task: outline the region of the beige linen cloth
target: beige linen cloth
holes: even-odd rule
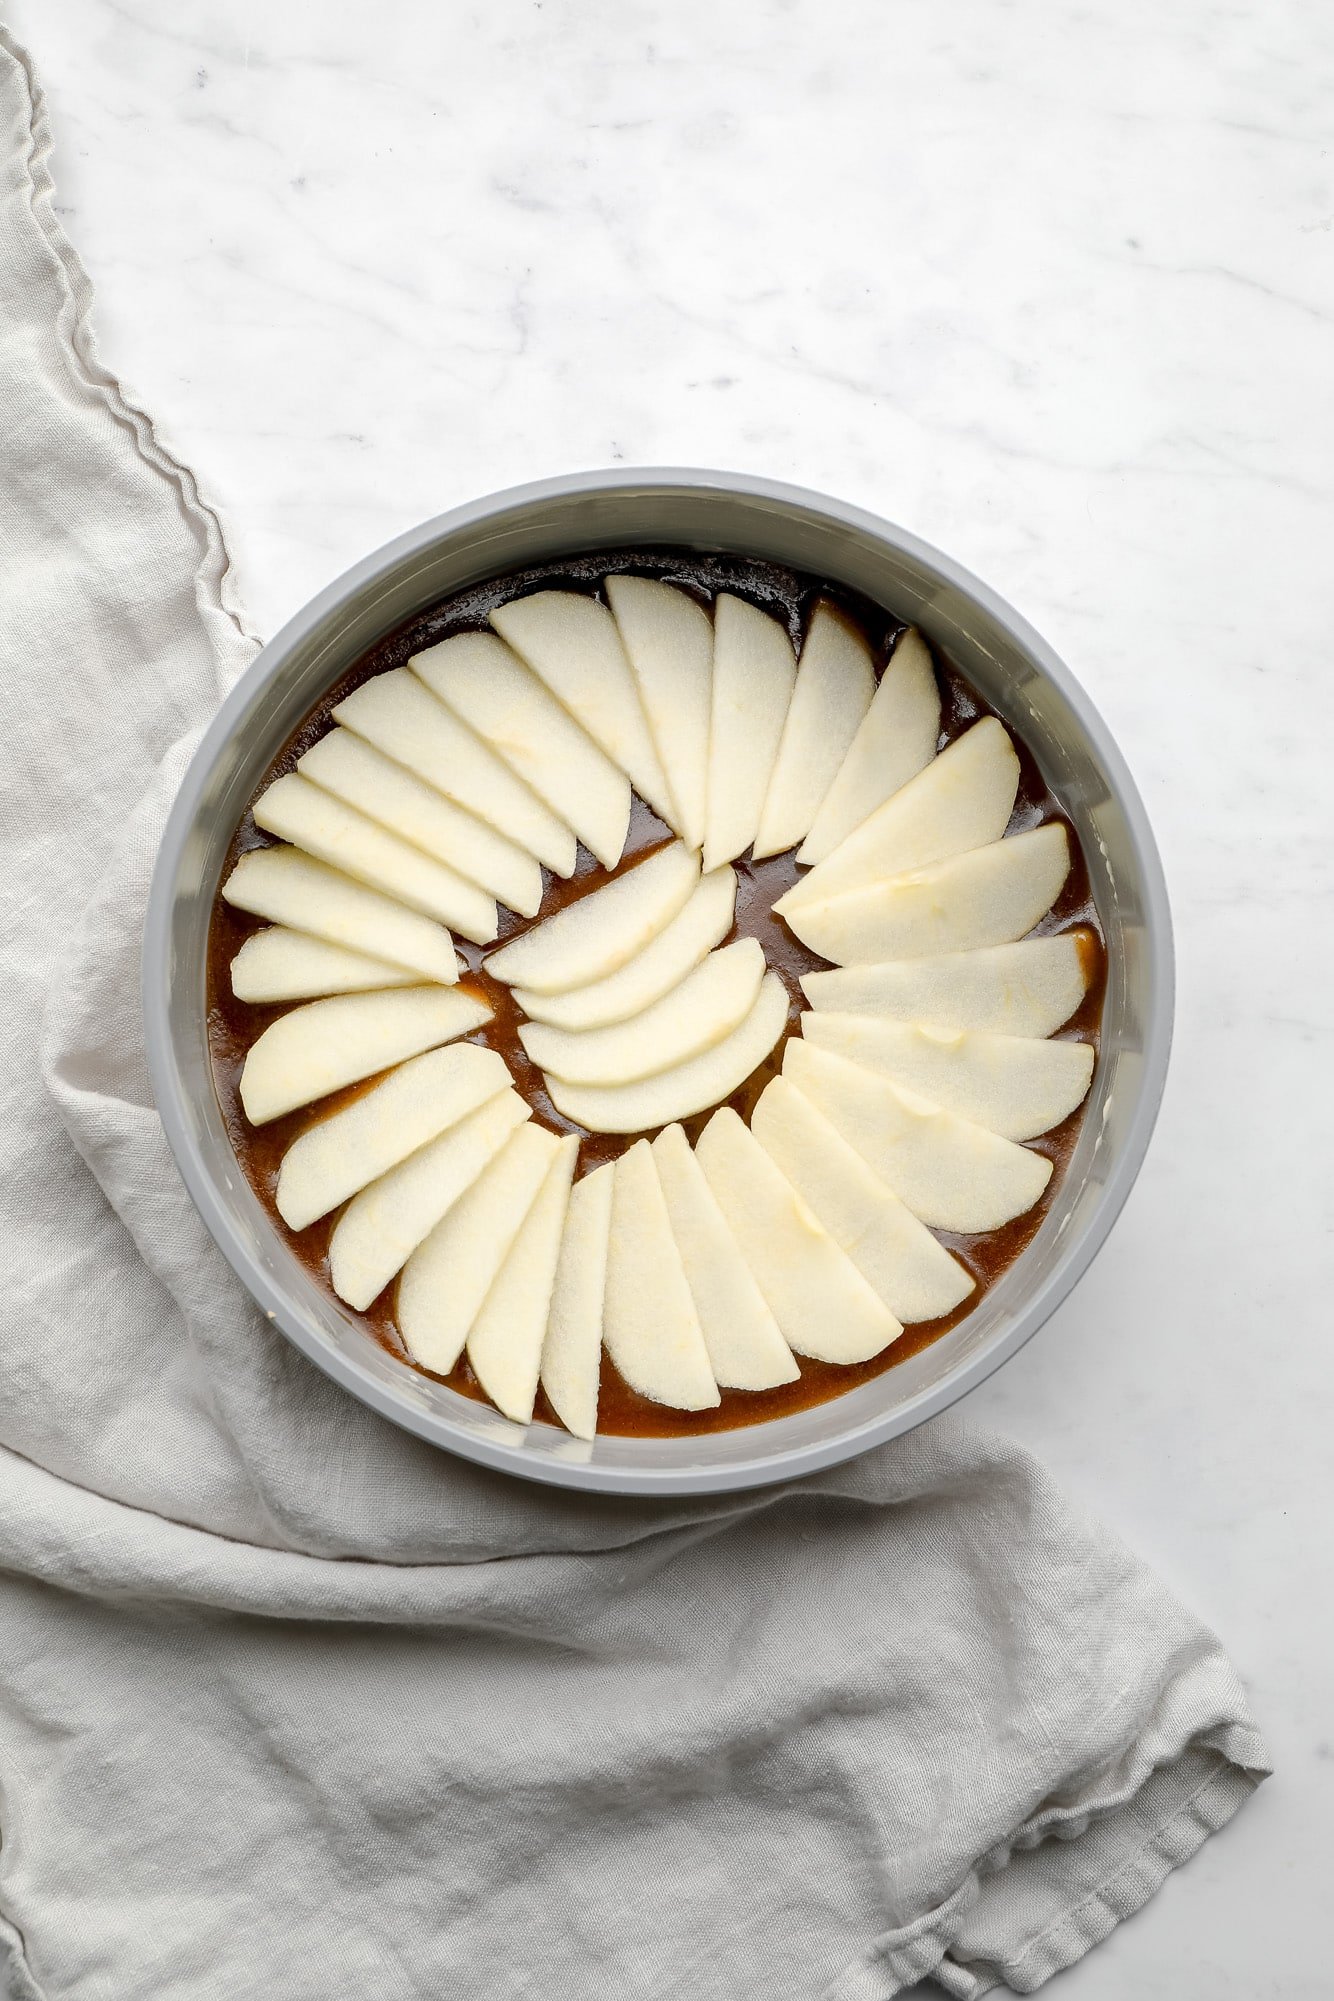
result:
[[[954,1997],[1033,1989],[1101,1940],[1242,1804],[1268,1767],[1236,1676],[1215,1640],[1131,1554],[1070,1506],[1022,1451],[949,1420],[798,1487],[682,1506],[581,1498],[507,1482],[402,1435],[331,1386],[253,1311],[192,1212],[159,1132],[143,1067],[136,961],[146,886],[165,809],[201,725],[255,647],[237,612],[219,523],[184,470],[96,356],[87,281],[54,216],[42,104],[23,54],[0,32],[0,653],[4,677],[0,1282],[8,1310],[0,1391],[0,1991],[18,2001],[328,2001],[329,1996],[884,2001],[923,1978]]]

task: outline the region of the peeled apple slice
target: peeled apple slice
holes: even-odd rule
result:
[[[524,915],[535,915],[542,897],[542,870],[535,857],[344,727],[336,727],[319,740],[297,762],[298,773],[473,882],[490,895]]]
[[[693,1297],[713,1375],[720,1386],[759,1391],[798,1379],[800,1371],[741,1253],[680,1124],[667,1126],[651,1145],[673,1235]]]
[[[724,1107],[714,1115],[697,1143],[696,1154],[731,1231],[762,1292],[788,1345],[798,1353],[838,1365],[863,1361],[879,1353],[902,1333],[903,1329],[734,1111]]]
[[[803,1018],[803,1032],[809,1042],[885,1076],[897,1084],[1008,1139],[1023,1141],[1044,1133],[1065,1119],[1084,1099],[1092,1076],[1095,1056],[1091,1045],[1075,1041],[1050,1041],[873,1020],[857,1016],[812,1013]]]
[[[542,1184],[468,1334],[468,1357],[483,1389],[504,1415],[523,1425],[531,1421],[568,1200],[579,1144],[574,1137],[561,1138]]]
[[[774,619],[728,593],[720,593],[715,603],[713,675],[706,831],[703,860],[706,871],[736,858],[754,842],[792,696],[796,673],[795,655],[786,630]]]
[[[676,811],[675,824],[688,846],[699,852],[705,834],[712,681],[713,625],[705,609],[685,591],[668,584],[632,576],[608,576],[605,587]]]
[[[892,1314],[904,1324],[933,1320],[953,1311],[975,1288],[972,1278],[786,1076],[774,1079],[763,1091],[751,1119],[752,1133]]]
[[[628,778],[636,791],[668,825],[675,825],[673,802],[654,744],[632,672],[610,610],[593,597],[574,592],[544,590],[495,608],[489,615],[495,629]]]
[[[335,1226],[329,1245],[330,1276],[335,1292],[357,1311],[367,1308],[499,1151],[514,1130],[532,1115],[515,1091],[506,1088],[354,1196]]]
[[[470,1329],[553,1162],[559,1143],[555,1135],[533,1124],[519,1124],[473,1184],[459,1198],[407,1259],[399,1280],[396,1313],[398,1328],[415,1360],[432,1372],[446,1376],[458,1361]]]
[[[450,932],[428,919],[288,846],[253,850],[241,856],[221,892],[225,902],[250,913],[345,948],[399,965],[423,979],[449,985],[458,979],[458,964]]]
[[[292,1009],[265,1029],[248,1051],[239,1086],[241,1104],[251,1124],[258,1126],[416,1055],[473,1031],[491,1016],[489,1006],[469,992],[437,987],[412,988],[330,997]]]
[[[729,1097],[768,1056],[784,1032],[788,1017],[788,995],[777,973],[766,974],[749,1014],[729,1036],[697,1057],[634,1083],[617,1086],[574,1086],[552,1076],[546,1079],[550,1100],[565,1117],[593,1132],[648,1132],[676,1120],[687,1118]]]
[[[1065,825],[1052,822],[870,887],[784,912],[789,928],[810,948],[836,964],[860,964],[972,950],[1019,940],[1052,908],[1071,866]]]
[[[566,1428],[577,1437],[592,1439],[596,1432],[603,1326],[603,1304],[611,1217],[613,1166],[607,1163],[575,1183],[570,1192],[541,1358],[540,1381],[551,1405]]]
[[[487,958],[486,969],[495,979],[543,992],[561,992],[607,977],[645,949],[683,907],[699,879],[699,859],[677,841],[656,852],[603,887],[569,905]]]
[[[230,964],[232,990],[237,999],[254,1004],[275,1004],[334,994],[418,984],[419,975],[362,954],[338,947],[281,926],[271,926],[247,938]]]
[[[557,994],[543,994],[517,986],[513,997],[528,1017],[570,1032],[591,1031],[638,1015],[678,984],[733,927],[737,880],[730,866],[703,876],[680,911],[644,950],[607,978]]]
[[[334,719],[495,829],[562,877],[574,873],[577,846],[574,834],[501,759],[436,698],[406,666],[366,681],[333,710]]]
[[[369,1092],[300,1135],[283,1157],[274,1196],[278,1212],[292,1230],[304,1229],[508,1086],[509,1074],[503,1059],[493,1051],[466,1044],[432,1050],[398,1066]]]
[[[615,1162],[603,1313],[603,1339],[609,1355],[630,1387],[655,1402],[686,1411],[716,1407],[720,1399],[696,1309],[673,1233],[649,1142],[641,1139]]]
[[[753,1006],[765,971],[764,953],[757,940],[749,937],[709,956],[674,989],[640,1014],[605,1028],[575,1033],[540,1024],[526,1023],[517,1031],[528,1057],[545,1072],[575,1084],[616,1085],[633,1082],[684,1062],[717,1044],[735,1029]]]
[[[822,603],[816,606],[801,652],[794,689],[754,844],[756,859],[778,853],[800,842],[807,833],[872,701],[876,686],[872,656],[864,639],[832,606]]]
[[[629,780],[509,647],[491,633],[460,633],[413,657],[408,665],[430,690],[492,747],[575,834],[604,867],[612,870],[621,858],[629,823],[631,796]]]
[[[1039,1038],[1050,1036],[1071,1018],[1086,994],[1095,962],[1093,933],[1083,929],[968,952],[809,973],[800,982],[813,1009],[962,1029]]]
[[[872,701],[818,811],[796,859],[809,866],[823,860],[882,803],[933,759],[940,729],[941,701],[930,653],[920,634],[910,627],[900,635]]]
[[[490,942],[497,933],[496,903],[475,885],[420,850],[412,847],[294,771],[277,780],[252,806],[254,823],[316,858],[480,944]]]
[[[985,717],[959,737],[887,800],[821,863],[782,897],[775,906],[781,912],[879,882],[1001,840],[1009,822],[1018,788],[1019,761],[1007,732],[995,717]]]
[[[995,1229],[1033,1207],[1044,1192],[1053,1170],[1048,1160],[807,1042],[793,1040],[785,1051],[783,1072],[922,1222],[933,1228],[972,1233]]]

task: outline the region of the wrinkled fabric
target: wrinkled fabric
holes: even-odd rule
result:
[[[963,2001],[999,1985],[1026,1994],[1098,1942],[1239,1807],[1268,1768],[1241,1686],[1217,1642],[1141,1563],[1064,1499],[1025,1453],[949,1418],[847,1466],[780,1490],[670,1505],[529,1488],[440,1454],[358,1406],[294,1352],[251,1306],[194,1215],[160,1135],[144,1068],[136,965],[147,884],[164,816],[201,727],[256,646],[240,615],[220,525],[187,471],[97,358],[89,321],[90,287],[54,216],[42,103],[23,53],[0,31],[0,649],[5,689],[0,794],[6,893],[0,948],[0,1255],[9,1314],[0,1392],[0,1983],[17,2001],[233,2001],[347,1994],[617,1997],[884,2001],[924,1977]]]

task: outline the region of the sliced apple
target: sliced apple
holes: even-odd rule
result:
[[[973,1279],[786,1075],[765,1086],[751,1120],[752,1133],[892,1314],[904,1324],[933,1320],[952,1311],[975,1289]]]
[[[754,843],[755,858],[779,853],[804,839],[873,699],[876,685],[872,656],[864,638],[829,604],[816,606],[801,652],[794,689]]]
[[[606,590],[674,804],[676,825],[687,845],[699,852],[705,835],[712,684],[713,625],[705,609],[685,591],[668,584],[632,576],[608,576]]]
[[[657,815],[675,827],[674,804],[652,739],[638,690],[611,612],[595,598],[581,593],[546,589],[493,609],[489,619],[496,630],[622,771]]]
[[[271,926],[246,938],[230,965],[232,990],[237,999],[254,1004],[273,1004],[342,993],[418,984],[419,975],[357,952],[350,951],[281,926]]]
[[[578,1144],[572,1136],[559,1140],[550,1167],[468,1334],[468,1358],[485,1392],[505,1416],[524,1425],[531,1420]]]
[[[605,868],[614,868],[622,856],[629,822],[631,795],[629,780],[515,653],[494,633],[456,634],[410,659],[409,666],[428,688],[493,748],[575,834]]]
[[[920,1022],[951,1028],[1045,1038],[1070,1020],[1087,991],[1095,962],[1093,933],[1082,927],[1074,931],[966,952],[810,973],[802,977],[802,986],[814,1010]]]
[[[699,860],[681,842],[672,842],[604,886],[570,904],[486,959],[486,970],[497,980],[546,993],[564,992],[612,974],[645,949],[683,907],[699,879]]]
[[[275,1192],[277,1210],[292,1230],[304,1229],[508,1086],[510,1079],[504,1060],[490,1049],[465,1044],[435,1049],[400,1064],[366,1094],[301,1134],[283,1156]]]
[[[824,859],[884,801],[931,761],[936,752],[942,704],[930,653],[920,634],[910,627],[900,635],[872,701],[821,804],[797,859],[808,866]]]
[[[560,1421],[577,1437],[592,1439],[596,1431],[603,1325],[603,1304],[611,1217],[613,1166],[608,1163],[575,1183],[570,1192],[541,1358],[540,1382]]]
[[[807,1041],[889,1078],[892,1082],[1006,1138],[1018,1141],[1031,1139],[1059,1124],[1085,1099],[1093,1073],[1094,1055],[1091,1045],[1076,1041],[1051,1041],[950,1029],[830,1013],[810,1013],[802,1019]]]
[[[733,927],[737,879],[730,866],[703,876],[681,910],[644,950],[607,978],[557,994],[543,994],[518,986],[513,997],[527,1016],[570,1032],[586,1032],[620,1022],[642,1012],[678,984]]]
[[[1068,875],[1071,860],[1065,825],[1052,822],[862,890],[800,906],[784,913],[788,926],[810,948],[836,964],[861,964],[972,950],[1019,940],[1051,909]]]
[[[566,1117],[590,1131],[625,1133],[646,1132],[691,1116],[728,1098],[770,1054],[788,1025],[788,996],[779,975],[770,972],[764,979],[750,1011],[737,1028],[721,1042],[692,1059],[634,1083],[617,1086],[570,1085],[552,1076],[545,1080],[552,1103]]]
[[[367,680],[333,710],[334,719],[527,851],[558,875],[569,877],[575,868],[577,843],[573,832],[506,764],[404,667]]]
[[[555,1135],[533,1124],[519,1124],[473,1184],[465,1190],[405,1262],[399,1281],[396,1312],[398,1328],[415,1360],[436,1374],[447,1375],[458,1361],[468,1333],[553,1162],[559,1143]]]
[[[239,1086],[241,1102],[250,1123],[258,1126],[427,1050],[469,1033],[490,1017],[490,1009],[482,999],[456,988],[415,987],[319,999],[290,1010],[262,1032],[247,1054]]]
[[[677,1409],[696,1410],[717,1407],[720,1397],[690,1288],[672,1230],[650,1145],[641,1139],[615,1162],[603,1313],[603,1338],[608,1353],[629,1386],[645,1398]]]
[[[631,1083],[689,1060],[714,1046],[735,1030],[754,1004],[766,968],[763,951],[757,940],[749,937],[710,955],[675,988],[637,1016],[604,1028],[575,1033],[540,1024],[526,1023],[517,1031],[528,1057],[545,1072],[573,1084],[616,1085]]]
[[[1019,782],[1019,761],[1005,727],[994,717],[983,717],[896,792],[774,906],[781,912],[853,890],[857,890],[1001,840],[1010,821]]]
[[[707,815],[703,862],[708,871],[741,855],[754,842],[792,696],[796,673],[795,654],[786,630],[778,621],[728,593],[720,593],[715,603],[713,673]]]
[[[830,1363],[851,1364],[877,1355],[902,1333],[902,1327],[733,1110],[724,1107],[714,1115],[698,1141],[696,1155],[731,1231],[790,1349]]]
[[[355,1195],[335,1225],[329,1248],[330,1276],[336,1294],[356,1310],[365,1310],[400,1270],[462,1194],[476,1181],[518,1126],[532,1116],[528,1107],[515,1091],[506,1088]]]
[[[534,916],[542,898],[542,868],[534,856],[347,729],[336,726],[298,760],[296,768],[301,775],[453,869],[520,914]]]
[[[783,1071],[914,1214],[930,1227],[972,1234],[997,1228],[1033,1207],[1043,1194],[1053,1170],[1050,1161],[808,1042],[793,1039],[785,1050]]]
[[[458,963],[449,931],[347,876],[285,845],[251,851],[241,856],[221,892],[224,900],[240,909],[332,944],[398,965],[424,979],[448,985],[458,980]]]
[[[489,943],[498,929],[496,903],[478,887],[415,847],[411,846],[294,771],[278,779],[255,802],[251,810],[256,825],[357,880],[478,943]]]
[[[672,1231],[698,1315],[712,1372],[719,1386],[758,1391],[795,1380],[801,1372],[738,1246],[680,1124],[666,1126],[651,1145]]]

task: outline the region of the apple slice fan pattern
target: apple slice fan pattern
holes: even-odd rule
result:
[[[871,651],[854,625],[822,601],[810,619],[798,658],[785,621],[721,591],[711,609],[686,589],[637,576],[608,576],[599,595],[552,588],[493,610],[490,630],[458,634],[365,682],[332,710],[332,726],[252,806],[271,841],[240,855],[221,895],[263,922],[231,960],[235,996],[267,1011],[247,1052],[238,1094],[255,1128],[342,1093],[280,1157],[273,1199],[284,1225],[295,1233],[336,1216],[327,1271],[337,1297],[359,1312],[393,1288],[393,1321],[412,1360],[447,1377],[465,1355],[477,1382],[502,1413],[532,1420],[539,1384],[560,1422],[591,1438],[605,1351],[632,1391],[682,1412],[718,1407],[723,1390],[770,1392],[801,1374],[801,1359],[852,1366],[882,1354],[907,1325],[941,1320],[965,1306],[976,1283],[956,1252],[958,1238],[1001,1230],[1043,1198],[1053,1165],[1028,1144],[1071,1116],[1088,1093],[1095,1061],[1089,1042],[1052,1038],[1080,1008],[1097,961],[1092,935],[1079,927],[1030,936],[1050,913],[1072,867],[1063,823],[1051,819],[1012,830],[1021,763],[1005,727],[983,715],[941,748],[941,692],[921,636],[904,630],[877,677]],[[737,864],[794,851],[804,870],[773,906],[816,962],[801,979],[800,1033],[790,1033],[794,998],[757,937],[731,935],[738,896]],[[553,1132],[536,1119],[486,1032],[501,994],[549,1101],[572,1130]],[[597,861],[591,887],[540,920],[546,873],[570,878],[580,845]],[[676,837],[622,863],[636,793]],[[581,1134],[627,1136],[619,1152],[580,1174]],[[484,981],[461,980],[455,937],[485,948]],[[748,1123],[728,1102],[767,1063]]]

